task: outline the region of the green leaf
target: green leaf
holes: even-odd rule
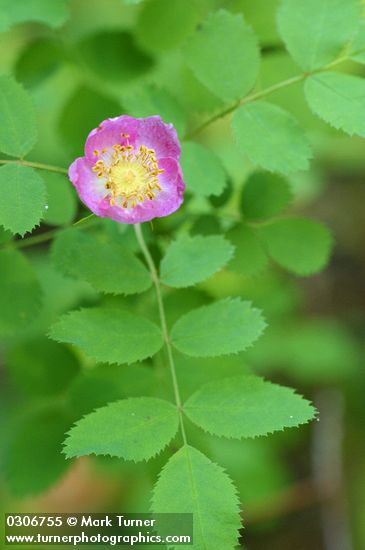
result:
[[[180,395],[183,401],[187,400],[194,392],[208,381],[219,380],[229,377],[241,375],[250,372],[248,367],[243,362],[242,354],[238,354],[227,356],[222,361],[222,357],[197,358],[179,354],[175,354],[174,360],[176,369]],[[172,384],[171,382],[171,391],[173,391]]]
[[[283,177],[279,175],[266,172],[255,172],[249,176],[243,188],[241,199],[241,210],[246,219],[253,221],[262,220],[273,217],[278,214],[288,206],[292,197],[291,189],[287,180]]]
[[[73,156],[82,156],[84,153],[84,146],[85,140],[90,130],[97,127],[102,120],[119,115],[121,110],[119,103],[113,99],[90,88],[85,86],[80,86],[69,99],[60,114],[58,124],[58,131],[60,135],[62,143],[66,150]],[[77,119],[77,124],[74,123]]]
[[[142,263],[128,248],[118,243],[104,242],[80,230],[74,229],[68,229],[58,235],[53,244],[52,253],[52,258],[55,264],[62,273],[90,283],[98,291],[115,294],[132,294],[142,292],[150,288],[152,281],[148,270]]]
[[[33,323],[39,311],[41,303],[41,289],[35,274],[31,265],[23,254],[15,250],[0,250],[0,295],[1,299],[0,318],[0,335],[8,335],[17,331],[26,325]]]
[[[111,402],[130,397],[137,397],[149,395],[153,395],[157,383],[157,379],[152,368],[143,364],[121,365],[111,365],[99,364],[96,367],[82,371],[70,387],[67,395],[70,408],[75,418],[78,418],[86,414],[90,413],[96,408],[104,406]]]
[[[21,343],[10,349],[6,355],[6,363],[9,370],[10,377],[17,387],[21,389],[27,395],[38,397],[42,396],[46,397],[60,394],[65,391],[79,371],[79,364],[75,356],[66,346],[58,344],[44,337]]]
[[[258,236],[254,230],[243,224],[241,224],[229,231],[226,236],[231,241],[235,248],[235,255],[228,265],[228,269],[242,274],[246,276],[252,276],[257,274],[264,270],[267,265],[268,261],[267,255],[263,246]]]
[[[210,357],[234,353],[242,351],[251,345],[262,333],[266,325],[259,310],[251,307],[250,302],[244,302],[238,299],[227,299],[196,309],[181,317],[174,325],[171,334],[172,343],[180,352],[199,357]]]
[[[83,38],[77,45],[77,52],[80,56],[83,64],[94,73],[97,78],[109,81],[113,81],[125,84],[129,81],[143,75],[152,68],[153,62],[151,58],[141,50],[135,42],[134,36],[129,32],[109,29],[108,31],[101,31]]]
[[[47,194],[47,207],[43,219],[44,222],[51,225],[70,225],[76,216],[77,206],[76,194],[70,183],[66,177],[60,174],[50,172],[46,172],[44,176],[43,175]]]
[[[332,238],[330,233],[326,227],[319,223],[310,219],[294,218],[288,218],[275,221],[269,225],[266,225],[259,229],[260,234],[266,245],[269,254],[279,265],[299,275],[309,275],[320,271],[328,262],[332,246]]]
[[[216,235],[222,232],[222,229],[220,221],[216,215],[210,214],[205,214],[197,217],[194,221],[191,226],[190,232],[193,236],[198,235],[206,235],[204,236],[212,235]]]
[[[197,30],[187,43],[184,50],[185,60],[196,76],[204,85],[220,98],[226,101],[232,101],[244,97],[254,85],[258,74],[260,57],[256,37],[250,26],[245,23],[242,15],[235,15],[223,10],[210,15],[202,27]]]
[[[157,514],[164,513],[192,513],[194,518],[193,530],[193,550],[226,550],[236,548],[238,540],[240,526],[239,504],[236,492],[231,480],[221,467],[214,463],[193,447],[186,445],[171,457],[161,473],[153,491],[152,504],[152,512]]]
[[[303,320],[296,325],[291,323],[289,327],[285,327],[287,336],[285,344],[281,344],[285,357],[283,363],[290,375],[302,383],[327,385],[348,379],[353,379],[362,367],[362,353],[361,344],[357,341],[356,337],[345,324],[341,324],[339,320],[330,318],[311,318],[307,321]]]
[[[29,414],[25,418],[15,430],[14,436],[9,449],[5,453],[5,473],[10,490],[15,496],[22,497],[35,495],[43,492],[60,479],[70,465],[61,454],[65,429],[69,428],[70,420],[63,411],[52,406],[39,411]]]
[[[135,461],[147,460],[163,450],[175,435],[178,429],[179,419],[176,407],[167,401],[149,397],[140,397],[113,402],[104,407],[100,408],[78,421],[75,426],[71,428],[65,441],[65,453],[67,458],[92,454],[101,455],[108,455]]]
[[[57,341],[77,345],[88,355],[101,362],[123,364],[142,360],[153,355],[159,351],[163,343],[162,335],[159,328],[152,322],[123,310],[101,308],[82,309],[64,315],[51,327],[50,337]]]
[[[305,134],[292,115],[279,107],[266,102],[261,101],[243,105],[235,112],[232,123],[235,137],[238,145],[247,155],[250,161],[270,171],[280,172],[285,174],[307,169],[312,155],[310,146]]]
[[[337,129],[341,129],[351,135],[356,134],[365,138],[365,120],[363,115],[365,108],[365,79],[351,75],[332,72],[325,73],[310,77],[306,80],[305,87],[305,92],[306,98],[312,111],[328,123]]]
[[[311,420],[315,414],[315,409],[305,400],[291,389],[268,382],[259,377],[251,375],[223,379],[206,385],[190,397],[183,407],[185,413],[189,419],[211,434],[232,438],[253,437],[266,435],[287,427],[296,427]]]
[[[20,81],[27,87],[35,87],[41,84],[54,74],[66,57],[64,51],[56,38],[36,38],[32,43],[27,43],[16,61],[15,70],[16,79]]]
[[[223,267],[233,255],[234,250],[230,243],[221,236],[200,236],[190,237],[185,235],[179,238],[169,246],[160,266],[161,276],[162,282],[170,286],[180,288],[190,286],[205,280]]]
[[[254,366],[263,371],[271,372],[275,369],[288,374],[293,379],[305,384],[313,385],[332,384],[354,377],[361,366],[361,346],[354,335],[344,326],[339,322],[329,317],[327,318],[291,319],[280,326],[272,327],[265,336],[257,356],[250,358],[253,362]]]
[[[0,226],[0,244],[2,245],[8,243],[13,240],[13,236],[11,232],[7,230]]]
[[[138,18],[136,26],[136,37],[139,43],[145,50],[158,54],[162,52],[176,48],[191,34],[199,19],[199,13],[198,4],[196,0],[162,0],[148,0],[143,6]]]
[[[122,103],[126,108],[127,112],[134,117],[147,117],[159,114],[165,123],[172,123],[181,135],[184,133],[186,125],[186,114],[180,104],[168,91],[144,85],[131,93],[122,96]]]
[[[220,208],[224,206],[229,202],[232,197],[233,193],[233,180],[228,177],[225,188],[224,189],[222,193],[218,196],[212,196],[208,199],[211,205],[215,208]]]
[[[290,479],[291,473],[288,469],[282,455],[282,446],[273,444],[272,438],[236,439],[230,439],[209,436],[210,456],[227,470],[233,478],[238,489],[240,498],[246,509],[255,509],[259,506],[264,506],[278,495],[286,491],[290,485]],[[300,435],[288,433],[288,438],[297,436],[296,442]]]
[[[308,71],[321,67],[334,60],[353,37],[360,23],[361,17],[361,4],[356,0],[302,0],[282,0],[278,13],[278,23],[279,31],[292,57],[304,70]]]
[[[0,0],[0,32],[4,31],[16,24],[26,22],[38,22],[46,24],[54,28],[59,27],[64,23],[68,16],[68,12],[67,8],[68,0],[38,0]]]
[[[275,25],[274,23],[279,0],[272,0],[271,2],[267,2],[267,0],[257,0],[253,3],[245,0],[236,0],[230,5],[230,9],[234,12],[243,11],[247,21],[254,29],[258,37],[261,48],[270,47],[275,47],[281,42]]]
[[[20,84],[15,81],[12,77],[4,76],[0,76],[0,116],[1,120],[0,131],[0,150],[8,155],[19,157],[24,157],[33,147],[37,140],[37,132],[34,105],[29,95]]]
[[[349,53],[349,57],[353,60],[360,63],[365,64],[365,19],[362,19],[358,32],[355,37],[352,43]]]
[[[182,146],[182,154],[181,163],[187,188],[191,193],[202,196],[217,195],[221,194],[226,184],[226,174],[219,158],[210,150],[200,144],[192,142],[185,142]]]
[[[31,231],[39,223],[45,212],[46,200],[46,188],[43,180],[39,174],[31,168],[14,164],[0,167],[0,222],[4,228],[9,230],[14,234],[18,233],[23,236],[26,232]]]

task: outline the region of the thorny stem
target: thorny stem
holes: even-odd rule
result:
[[[134,228],[137,240],[150,271],[155,288],[160,318],[162,332],[165,343],[172,380],[176,404],[178,410],[181,430],[184,443],[186,446],[187,442],[185,429],[183,421],[182,407],[182,403],[180,395],[172,349],[168,330],[160,283],[158,272],[152,257],[144,239],[140,224],[134,224]]]

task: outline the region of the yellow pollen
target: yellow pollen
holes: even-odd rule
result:
[[[162,190],[158,180],[159,175],[165,171],[159,168],[155,150],[142,145],[139,146],[137,150],[130,144],[128,140],[130,136],[124,133],[120,136],[128,141],[124,145],[116,144],[112,146],[113,153],[104,159],[97,160],[92,169],[99,178],[105,178],[104,188],[109,191],[107,196],[111,206],[116,204],[124,208],[136,208],[138,203],[142,203],[147,199],[152,202],[158,193]],[[103,148],[102,153],[108,152],[108,148]],[[100,152],[95,150],[94,155],[99,156]]]

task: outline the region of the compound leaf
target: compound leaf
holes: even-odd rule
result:
[[[251,375],[224,379],[205,385],[188,399],[184,406],[185,413],[192,421],[205,430],[214,435],[235,438],[263,436],[287,427],[294,427],[307,422],[315,416],[315,410],[310,403],[295,393],[292,389],[268,382],[259,377]]]
[[[170,245],[161,263],[160,269],[162,282],[170,286],[178,288],[186,287],[195,284],[204,280],[215,273],[225,265],[233,255],[234,249],[230,243],[221,236],[217,235],[207,236],[198,236],[190,237],[185,235],[179,238]]]
[[[167,401],[150,397],[137,397],[110,403],[106,406],[98,409],[84,417],[71,428],[65,441],[65,453],[67,458],[92,454],[101,455],[108,455],[135,461],[148,460],[161,451],[171,440],[177,432],[179,419],[176,407]]]
[[[125,311],[100,307],[100,308],[83,309],[63,315],[51,328],[50,337],[57,341],[73,344],[78,346],[87,354],[100,362],[124,364],[142,360],[155,354],[161,347],[163,343],[162,335],[159,328],[155,324],[148,320]]]
[[[209,305],[198,308],[182,316],[174,325],[171,334],[172,343],[180,352],[197,357],[210,357],[234,353],[242,351],[252,344],[262,333],[266,325],[259,310],[251,307],[250,302],[243,302],[239,299],[225,299]]]

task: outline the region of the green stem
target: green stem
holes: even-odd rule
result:
[[[45,242],[51,239],[64,229],[63,227],[61,228],[53,229],[38,235],[35,235],[25,239],[10,242],[5,244],[2,248],[7,248],[9,247],[18,249],[20,248],[24,248]],[[89,215],[84,217],[72,224],[72,227],[82,225],[86,222],[93,218],[93,222],[95,222],[96,218],[94,214]],[[90,223],[85,226],[91,225]]]
[[[171,343],[170,341],[162,295],[160,282],[158,272],[152,257],[144,239],[140,224],[135,224],[134,227],[136,237],[149,269],[155,288],[159,312],[162,332],[164,338],[173,385],[176,404],[179,413],[180,425],[183,439],[185,446],[187,442],[185,429],[183,421],[182,407],[182,403],[179,390]]]
[[[68,174],[68,170],[64,168],[56,166],[44,164],[42,163],[34,162],[23,160],[22,159],[10,160],[0,159],[0,164],[16,164],[18,165],[31,167],[33,168],[45,170],[53,172],[60,173],[66,175]]]
[[[199,133],[211,124],[233,112],[241,106],[261,99],[277,91],[302,81],[311,75],[326,71],[350,59],[348,55],[344,55],[332,62],[310,72],[306,72],[295,76],[256,92],[250,94],[215,114],[202,123],[197,126],[190,132],[186,134],[185,139],[189,139]],[[354,56],[362,52],[363,50],[358,51],[351,54]]]

